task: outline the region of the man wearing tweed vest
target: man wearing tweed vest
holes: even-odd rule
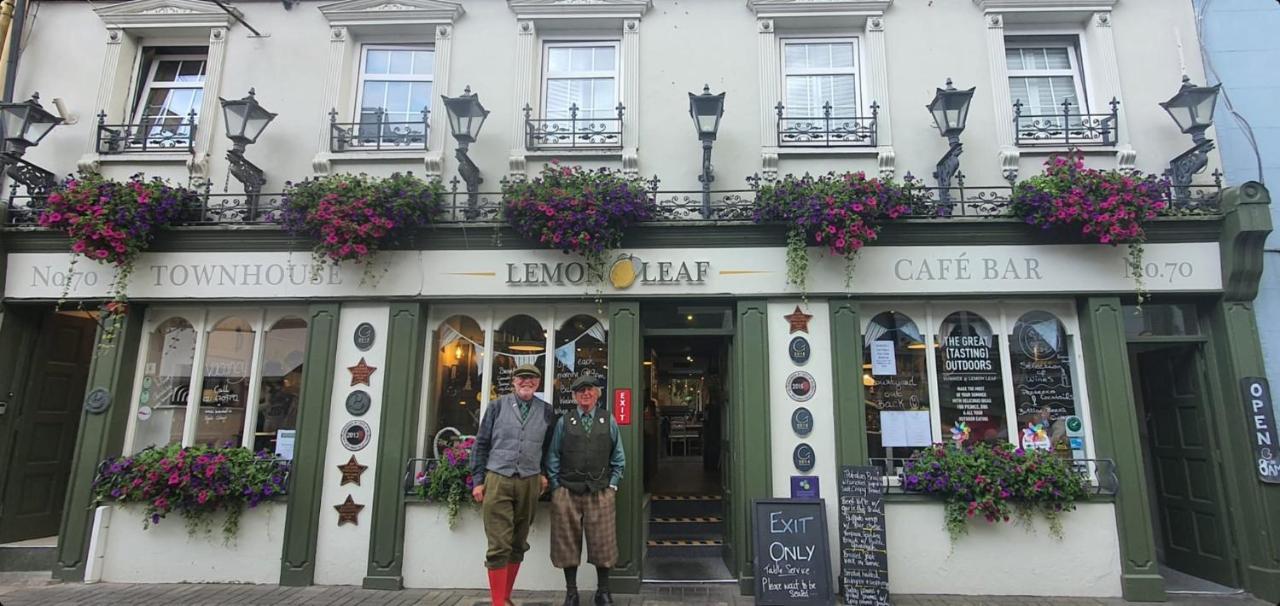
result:
[[[555,420],[553,407],[535,396],[541,381],[541,371],[533,364],[524,364],[515,369],[512,380],[513,392],[491,401],[486,407],[476,439],[472,457],[473,498],[482,505],[482,517],[487,539],[486,565],[493,606],[503,606],[508,603],[523,558],[529,547],[527,540],[539,496],[547,489],[549,480],[544,471],[547,440]]]
[[[577,407],[563,414],[555,426],[548,455],[547,467],[552,490],[551,556],[553,565],[564,570],[566,585],[565,606],[580,606],[575,577],[581,560],[581,547],[585,533],[589,563],[596,567],[598,582],[593,603],[598,606],[612,605],[609,583],[609,572],[619,559],[616,532],[616,493],[623,475],[625,456],[618,426],[609,411],[596,407],[601,390],[594,375],[586,371],[571,384]]]

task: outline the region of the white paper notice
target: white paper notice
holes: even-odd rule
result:
[[[276,439],[275,456],[282,459],[288,460],[292,460],[294,453],[294,447],[296,434],[296,430],[277,430]]]
[[[932,442],[932,437],[929,411],[880,411],[882,446],[887,447],[910,447],[929,446]]]
[[[878,340],[871,343],[871,356],[872,370],[871,374],[875,376],[892,376],[897,374],[896,365],[896,360],[893,341],[886,341]]]

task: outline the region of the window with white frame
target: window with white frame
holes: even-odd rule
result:
[[[1023,145],[1048,144],[1109,144],[1114,142],[1115,108],[1108,114],[1091,115],[1078,40],[1076,36],[1055,36],[1051,37],[1020,36],[1005,38],[1005,51],[1011,99],[1015,109],[1016,140]]]
[[[240,446],[271,451],[281,458],[291,459],[307,340],[307,325],[303,310],[268,308],[232,309],[228,308],[158,309],[149,310],[135,391],[134,419],[130,428],[132,451],[175,443]]]
[[[782,39],[782,106],[779,110],[779,144],[784,145],[874,145],[874,122],[861,98],[859,47],[857,38]]]
[[[189,148],[203,101],[207,67],[207,49],[198,47],[175,49],[144,48],[142,67],[143,78],[134,115],[135,127],[131,129],[127,147],[166,149]]]
[[[365,146],[425,146],[434,80],[435,53],[429,46],[367,44],[362,47],[359,76],[357,107],[358,123],[356,134],[348,143]]]
[[[1088,458],[1087,407],[1078,369],[1081,363],[1070,327],[1074,322],[1069,306],[1046,303],[1004,304],[918,303],[884,307],[869,317],[864,327],[862,380],[866,405],[869,456],[891,476],[911,454],[933,443],[1008,442],[1020,447],[1052,450],[1067,459]]]
[[[544,48],[541,119],[529,118],[529,147],[534,149],[545,146],[616,146],[621,144],[621,118],[619,114],[619,42],[545,42]]]

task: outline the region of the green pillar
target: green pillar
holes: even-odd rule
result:
[[[860,320],[860,305],[855,301],[831,302],[830,310],[832,333],[832,367],[834,382],[834,416],[836,427],[837,466],[868,464],[866,421],[864,394],[862,360],[863,347]]]
[[[640,304],[634,301],[610,302],[608,308],[608,364],[607,387],[611,392],[601,395],[612,411],[614,389],[630,389],[633,407],[630,424],[619,427],[627,462],[624,475],[616,501],[619,561],[614,570],[614,590],[623,593],[639,593],[640,587],[644,546],[644,506],[643,407],[636,401],[642,390],[642,347],[640,329]]]
[[[142,325],[143,310],[141,305],[131,305],[115,339],[105,347],[100,343],[91,362],[86,393],[102,387],[112,395],[108,410],[100,414],[82,413],[70,478],[65,499],[57,550],[57,562],[52,574],[55,579],[78,582],[83,581],[94,508],[92,484],[99,463],[106,458],[121,454],[132,394],[132,386]]]
[[[1117,296],[1084,298],[1080,303],[1081,342],[1089,391],[1094,439],[1097,447],[1097,456],[1114,460],[1120,483],[1115,505],[1121,556],[1123,598],[1133,601],[1165,601],[1164,580],[1160,574],[1154,546],[1153,531],[1128,356],[1122,305]]]
[[[280,585],[303,586],[313,584],[326,448],[338,333],[340,304],[335,302],[311,304],[308,309],[308,340],[301,387],[295,447],[282,549]]]
[[[403,586],[402,568],[404,556],[405,514],[404,475],[407,460],[414,455],[414,439],[418,425],[418,414],[425,342],[426,305],[415,302],[395,302],[390,307],[384,391],[380,424],[383,432],[378,444],[368,568],[363,585],[367,589],[400,590]]]
[[[1214,417],[1221,453],[1226,509],[1231,512],[1230,527],[1235,539],[1240,576],[1245,590],[1269,602],[1280,602],[1280,485],[1262,483],[1258,477],[1252,445],[1252,420],[1241,386],[1241,379],[1247,377],[1266,377],[1266,372],[1253,305],[1263,268],[1263,245],[1272,227],[1269,212],[1269,194],[1260,184],[1252,182],[1224,191],[1221,206],[1225,217],[1221,239],[1224,297],[1210,308],[1207,315],[1211,339],[1208,354],[1217,404],[1209,411]]]
[[[744,594],[754,593],[754,577],[751,520],[752,500],[772,497],[769,414],[768,304],[763,300],[739,300],[736,315],[734,402],[735,410],[730,410],[732,492],[727,506],[731,524],[729,529],[733,550],[734,573]]]

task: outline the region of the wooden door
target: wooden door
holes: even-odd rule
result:
[[[1147,419],[1161,535],[1165,548],[1165,563],[1180,571],[1228,586],[1236,586],[1237,582],[1230,546],[1218,469],[1208,419],[1199,346],[1181,346],[1139,354],[1138,359]]]
[[[0,543],[57,535],[77,437],[90,361],[93,353],[96,324],[92,319],[65,314],[50,312],[43,317],[28,377],[7,413],[15,415],[12,435],[8,436],[10,469],[0,497]]]

